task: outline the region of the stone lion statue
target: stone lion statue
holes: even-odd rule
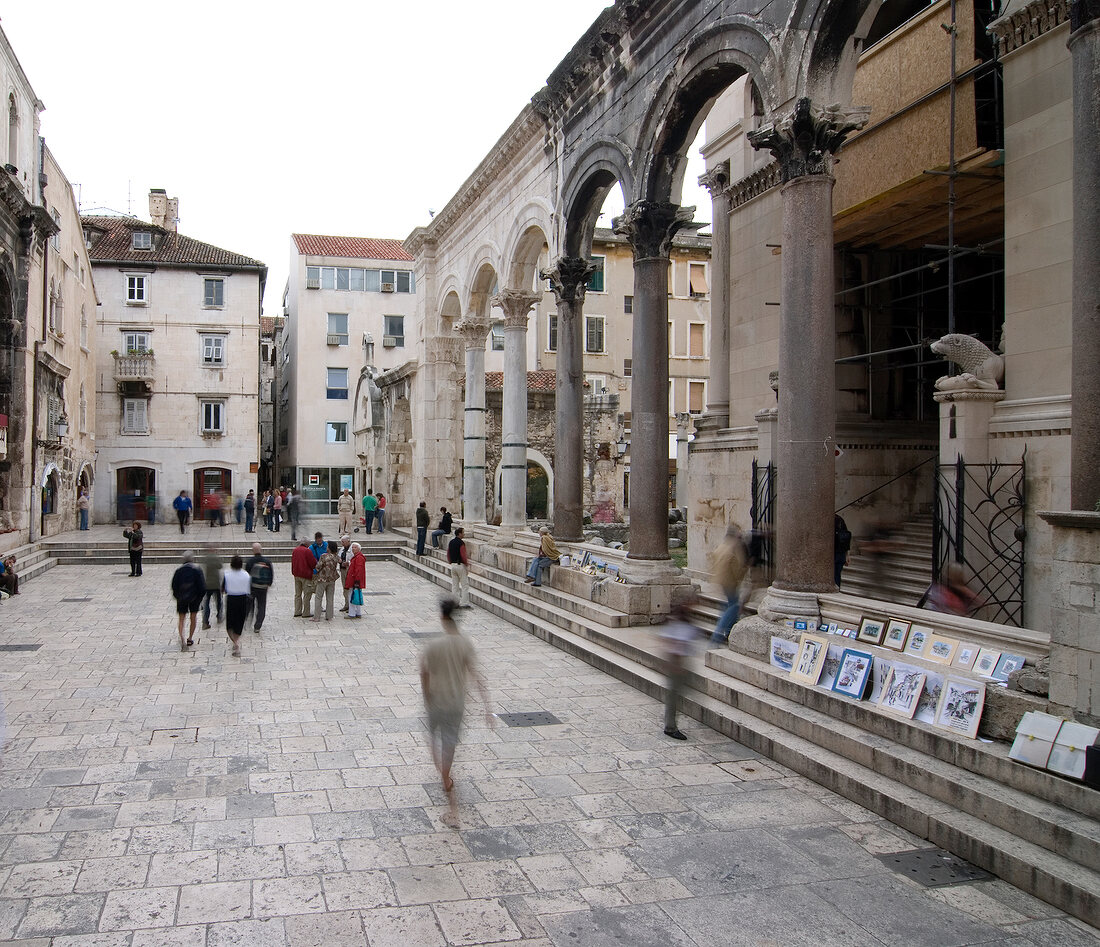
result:
[[[962,390],[966,389],[997,390],[1004,375],[1004,358],[970,335],[954,333],[946,335],[930,344],[931,350],[959,366],[962,371],[960,375],[939,377],[934,384],[937,390]]]

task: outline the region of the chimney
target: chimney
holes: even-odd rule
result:
[[[168,198],[165,189],[159,188],[152,188],[149,193],[149,208],[150,220],[153,225],[175,233],[178,226],[178,198]]]

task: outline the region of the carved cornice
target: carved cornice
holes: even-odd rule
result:
[[[996,37],[1001,56],[1008,53],[1043,35],[1069,20],[1071,15],[1069,0],[1034,0],[1021,9],[1013,10],[993,21],[987,30]],[[1100,10],[1100,4],[1093,0],[1094,18]]]
[[[833,156],[839,149],[850,132],[860,129],[867,123],[870,113],[869,107],[815,106],[807,97],[797,100],[793,113],[747,134],[753,148],[769,150],[778,161],[784,183],[801,176],[830,174]]]
[[[425,343],[425,362],[430,363],[448,363],[454,365],[458,365],[461,359],[461,354],[463,350],[462,339],[455,336],[430,336]]]
[[[485,340],[490,330],[490,323],[488,319],[472,318],[468,317],[455,324],[455,330],[464,341],[466,350],[473,350],[484,348]]]
[[[1071,32],[1075,32],[1086,25],[1093,24],[1100,20],[1100,0],[1070,0],[1069,7],[1069,14],[1071,26]]]
[[[713,199],[721,195],[725,195],[730,179],[730,162],[727,160],[716,165],[698,178],[699,185],[706,188]]]
[[[574,257],[559,257],[552,268],[540,271],[540,278],[549,281],[558,303],[583,302],[589,278],[596,269],[596,265],[587,259]]]
[[[683,207],[671,203],[642,200],[628,205],[621,216],[614,220],[612,229],[614,233],[625,236],[632,246],[635,261],[654,259],[668,259],[673,238],[678,230],[693,227],[694,207]]]
[[[505,289],[491,298],[491,305],[503,310],[505,314],[505,328],[516,328],[527,329],[528,315],[540,297],[540,294],[511,289]]]
[[[753,199],[780,185],[783,182],[779,162],[771,162],[744,178],[730,185],[727,190],[731,211],[743,205]]]

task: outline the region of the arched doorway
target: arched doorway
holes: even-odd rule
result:
[[[156,472],[153,468],[135,466],[119,468],[116,472],[116,516],[119,521],[143,520],[147,519],[147,499],[151,496],[155,497],[156,485]]]
[[[47,517],[57,514],[60,507],[60,488],[61,484],[58,469],[55,464],[51,463],[45,467],[41,488],[41,519],[40,528],[42,537],[47,535]],[[51,531],[56,531],[56,523],[53,523]]]
[[[94,472],[92,468],[89,464],[84,464],[81,469],[77,479],[75,492],[74,507],[79,511],[78,502],[82,492],[86,492],[89,499],[89,519],[91,515],[91,494],[92,484],[94,480]],[[79,521],[79,512],[78,513],[78,523]]]
[[[550,481],[546,470],[536,462],[528,460],[527,468],[526,514],[528,519],[547,519],[549,511],[549,495]]]

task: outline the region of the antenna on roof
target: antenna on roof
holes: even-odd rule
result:
[[[132,198],[131,189],[132,181],[128,178],[128,190],[127,213],[130,216],[132,216]]]

